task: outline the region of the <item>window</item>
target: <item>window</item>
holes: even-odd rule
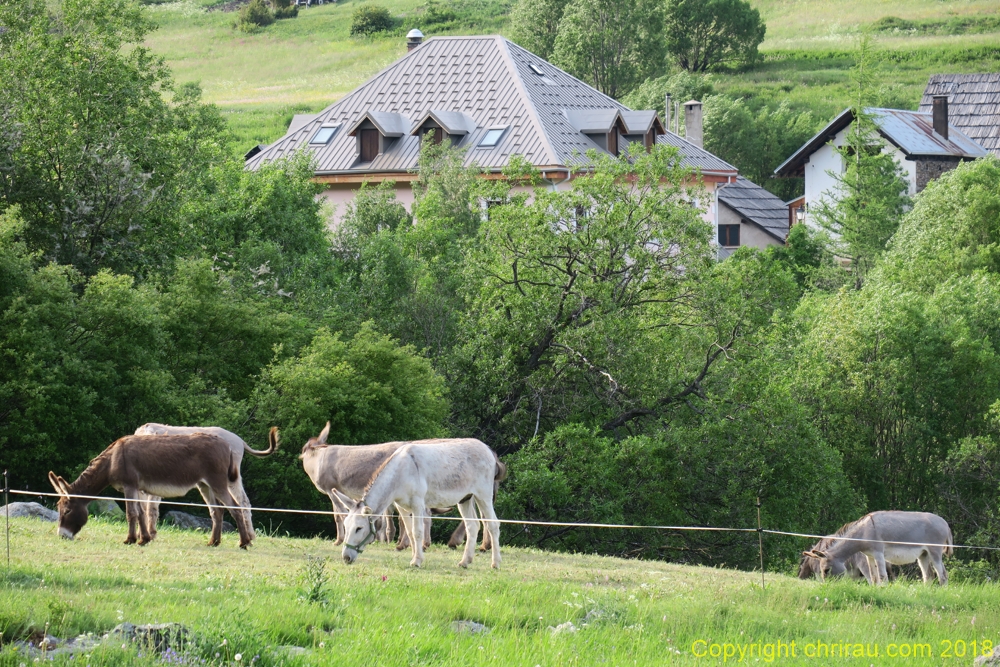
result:
[[[529,67],[536,75],[543,76],[544,72],[540,67],[533,63],[529,63]]]
[[[311,144],[327,144],[336,133],[340,126],[328,126],[320,127],[309,142]]]
[[[498,144],[506,129],[507,128],[494,128],[488,130],[478,145],[478,147],[494,147]]]
[[[360,162],[370,162],[376,158],[379,153],[379,131],[376,129],[362,129],[359,134],[360,138]]]
[[[720,246],[727,247],[735,247],[740,246],[740,224],[726,224],[718,226],[718,242]]]
[[[618,132],[613,129],[608,135],[608,150],[611,154],[616,156],[619,154],[618,143]]]

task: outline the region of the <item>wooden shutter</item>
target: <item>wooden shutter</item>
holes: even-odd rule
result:
[[[360,152],[360,162],[370,162],[375,159],[379,153],[379,133],[377,129],[362,129],[360,132],[360,141],[361,145]]]
[[[608,151],[612,154],[616,156],[619,154],[618,143],[618,133],[616,129],[612,129],[612,131],[608,135]]]

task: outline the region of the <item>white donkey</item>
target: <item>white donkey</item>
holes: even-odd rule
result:
[[[932,513],[896,511],[876,511],[845,525],[832,536],[824,539],[830,541],[824,549],[804,552],[804,556],[820,560],[817,569],[822,578],[827,572],[836,577],[847,572],[847,565],[854,555],[860,553],[867,557],[870,583],[878,585],[888,581],[886,562],[899,565],[918,562],[925,583],[929,583],[933,571],[941,585],[947,584],[947,575],[943,563],[943,555],[951,555],[953,542],[950,528],[944,519]]]
[[[147,423],[136,429],[135,435],[189,435],[197,433],[206,433],[220,438],[229,445],[238,477],[230,486],[233,498],[243,508],[242,512],[252,540],[256,538],[252,523],[251,504],[243,486],[241,472],[241,464],[244,452],[259,457],[269,456],[278,448],[277,430],[273,428],[269,436],[269,448],[265,450],[254,450],[237,435],[227,430],[215,426],[198,427],[174,426],[156,423]],[[155,536],[161,497],[139,491],[139,499],[146,502],[141,503],[144,508],[144,514],[149,531]]]
[[[429,508],[457,505],[467,530],[465,548],[459,565],[464,568],[472,563],[479,527],[475,509],[477,505],[492,542],[492,568],[500,566],[499,525],[493,506],[494,482],[506,477],[506,466],[498,460],[492,450],[478,439],[429,440],[408,444],[395,451],[375,473],[361,500],[354,505],[344,522],[346,537],[342,553],[345,563],[352,564],[366,546],[376,539],[375,519],[384,513],[391,503],[396,505],[411,537],[412,558],[411,565],[418,567],[423,563],[423,522],[418,517],[428,516]]]

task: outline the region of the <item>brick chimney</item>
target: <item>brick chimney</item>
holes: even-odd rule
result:
[[[949,133],[948,128],[949,124],[948,115],[948,95],[933,95],[932,100],[933,128],[935,133],[940,134],[946,141],[949,137]]]
[[[414,28],[407,33],[407,50],[411,51],[422,43],[424,35],[419,29]]]
[[[684,104],[685,122],[685,137],[688,142],[699,147],[703,147],[703,136],[702,103],[692,99]]]

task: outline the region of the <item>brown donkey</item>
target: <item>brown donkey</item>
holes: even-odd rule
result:
[[[95,496],[109,486],[125,494],[129,530],[125,543],[144,545],[154,538],[143,518],[145,514],[138,501],[140,492],[161,497],[178,497],[197,487],[210,508],[213,528],[208,546],[218,546],[221,540],[223,506],[227,506],[238,527],[241,548],[246,548],[252,541],[244,514],[230,491],[230,486],[239,476],[229,444],[217,436],[203,433],[190,435],[171,435],[125,436],[116,441],[94,459],[72,485],[50,471],[49,480],[61,497],[58,503],[59,517],[58,532],[64,538],[73,539],[88,520],[87,506],[92,500],[73,496]]]

